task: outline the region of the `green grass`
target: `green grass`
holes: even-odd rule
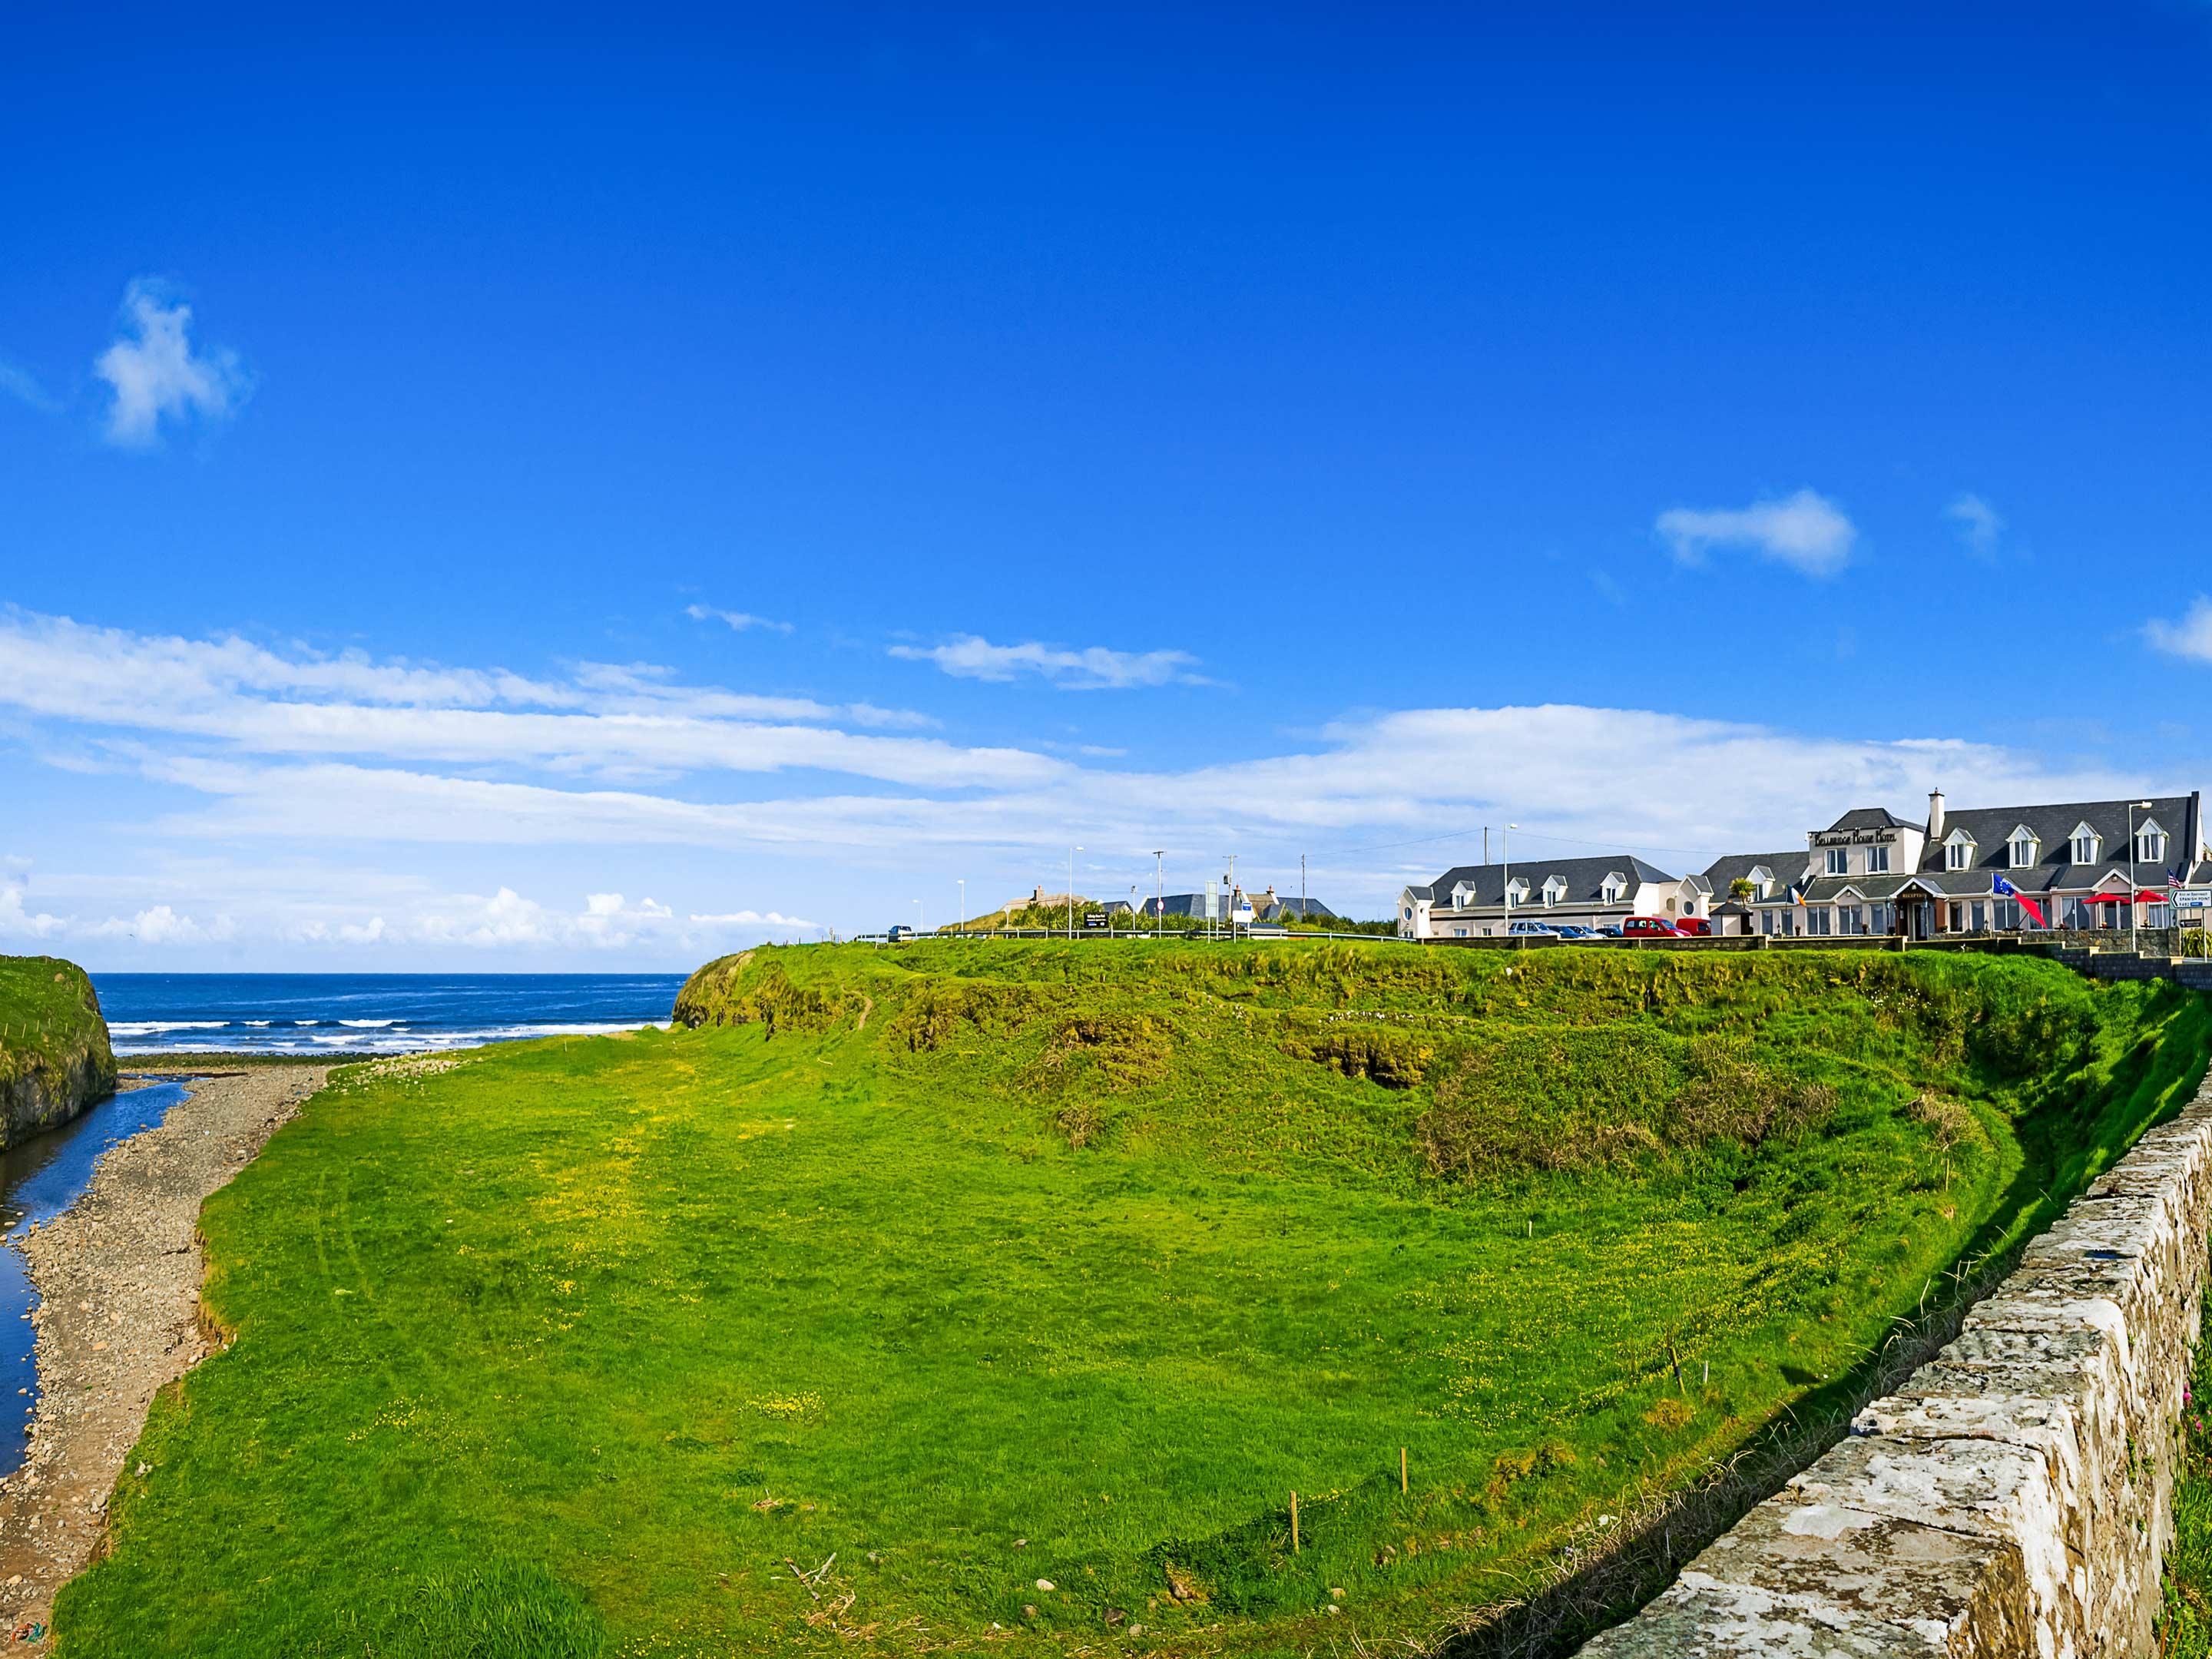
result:
[[[2212,1039],[2203,999],[2163,984],[2096,987],[2046,963],[1955,956],[1437,952],[1358,947],[930,943],[762,951],[702,969],[678,1006],[702,1029],[497,1047],[440,1073],[349,1070],[205,1209],[210,1310],[239,1340],[158,1404],[111,1505],[112,1553],[63,1593],[55,1620],[63,1656],[669,1655],[884,1650],[1290,1653],[1434,1636],[1462,1611],[1527,1588],[1562,1545],[1747,1443],[1779,1413],[1839,1398],[1850,1370],[1960,1258],[2015,1241],[2193,1089]]]
[[[2203,1340],[2205,1322],[2212,1322],[2212,1303],[2208,1303],[2197,1346],[2182,1419],[2183,1443],[2173,1488],[2173,1535],[2164,1563],[2161,1607],[2157,1632],[2160,1659],[2212,1659],[2212,1344]]]
[[[76,964],[50,957],[0,957],[0,1091],[36,1074],[50,1090],[60,1090],[72,1073],[88,1073],[100,1093],[112,1089],[115,1068],[107,1034],[89,978]]]

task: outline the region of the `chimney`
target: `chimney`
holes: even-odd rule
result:
[[[1939,788],[1930,792],[1927,835],[1929,842],[1932,843],[1940,842],[1944,834],[1945,823],[1945,797]]]

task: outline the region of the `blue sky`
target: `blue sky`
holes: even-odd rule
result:
[[[0,291],[0,949],[38,940],[101,967],[678,966],[746,939],[949,916],[1042,881],[1121,893],[1168,848],[1170,888],[1247,871],[1367,915],[1514,819],[1531,852],[1632,847],[1673,867],[1793,841],[1846,805],[2198,787],[2212,651],[2205,398],[2212,9],[2181,4],[1862,8],[1793,19],[1766,7],[1118,11],[823,8],[404,17],[326,33],[294,15],[20,22],[0,72],[0,210],[15,231]]]

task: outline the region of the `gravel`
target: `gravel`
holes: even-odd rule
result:
[[[198,1294],[204,1272],[196,1225],[203,1200],[234,1177],[327,1076],[327,1067],[301,1064],[197,1080],[161,1124],[104,1152],[85,1194],[66,1214],[28,1232],[24,1247],[40,1304],[34,1316],[40,1389],[26,1464],[0,1483],[0,1643],[9,1653],[43,1654],[48,1644],[10,1640],[26,1624],[50,1622],[52,1595],[89,1560],[104,1535],[106,1504],[155,1394],[222,1344],[222,1335],[201,1321]]]

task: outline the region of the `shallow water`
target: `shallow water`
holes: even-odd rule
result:
[[[106,1150],[161,1122],[186,1093],[183,1081],[167,1079],[112,1096],[66,1125],[0,1152],[0,1227],[9,1248],[0,1249],[0,1476],[13,1472],[25,1461],[28,1423],[38,1397],[34,1329],[29,1316],[37,1303],[20,1245],[27,1225],[49,1222],[66,1211],[88,1188],[97,1158]],[[8,1410],[9,1400],[21,1409]]]

